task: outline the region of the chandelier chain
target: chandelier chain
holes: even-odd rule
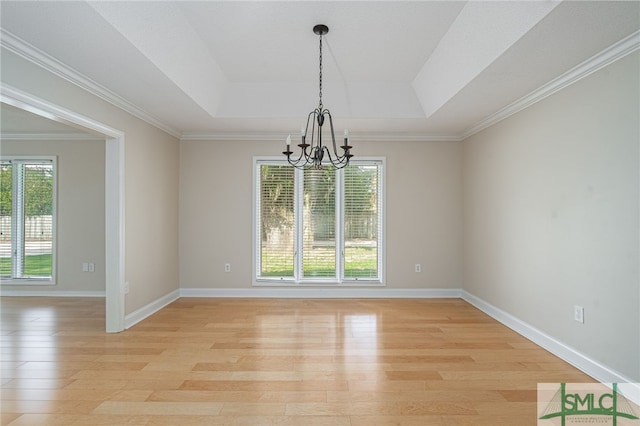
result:
[[[322,108],[322,72],[323,68],[322,59],[322,35],[320,35],[319,40],[319,109],[321,112]]]

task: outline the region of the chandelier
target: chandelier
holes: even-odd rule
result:
[[[291,134],[286,138],[286,149],[283,153],[290,164],[297,168],[304,169],[322,169],[326,166],[336,169],[340,169],[346,167],[353,156],[350,152],[351,148],[348,143],[348,130],[344,129],[344,144],[340,147],[343,151],[342,155],[338,155],[333,123],[330,111],[323,106],[322,99],[322,36],[328,33],[329,29],[324,25],[317,25],[313,27],[313,32],[319,36],[319,102],[318,107],[308,114],[306,126],[301,129],[301,141],[298,145],[300,152],[297,158],[292,158],[291,143]],[[322,131],[327,117],[329,121],[332,150],[323,144]]]

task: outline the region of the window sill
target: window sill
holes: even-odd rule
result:
[[[386,285],[379,281],[366,281],[362,280],[356,281],[335,282],[319,281],[303,281],[299,282],[280,280],[268,280],[264,281],[260,280],[252,283],[252,287],[294,287],[298,288],[313,287],[329,287],[333,288],[344,287],[386,287]]]
[[[52,279],[35,279],[31,278],[27,279],[8,279],[2,278],[0,281],[0,286],[52,286],[56,284]]]

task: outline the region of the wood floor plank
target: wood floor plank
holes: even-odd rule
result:
[[[123,333],[104,334],[104,299],[93,298],[2,297],[0,315],[2,425],[84,425],[385,426],[536,425],[537,382],[594,382],[591,378],[459,299],[393,299],[389,300],[327,299],[180,299]]]
[[[291,415],[341,415],[358,416],[371,415],[394,416],[424,416],[448,414],[462,414],[467,415],[478,414],[472,403],[466,402],[432,401],[410,401],[404,401],[354,402],[314,403],[289,403],[286,407],[286,414]]]
[[[327,391],[202,391],[180,390],[167,390],[165,391],[154,391],[148,396],[147,400],[152,401],[187,401],[202,402],[206,401],[219,402],[277,402],[281,403],[292,402],[327,402]]]
[[[224,403],[202,402],[164,402],[144,401],[140,402],[134,401],[105,401],[96,406],[92,413],[101,414],[122,414],[137,415],[141,414],[150,415],[183,415],[214,416],[220,414]]]
[[[350,416],[351,426],[444,426],[444,421],[441,416],[405,416],[401,417],[395,416],[376,416],[367,415],[363,416]]]

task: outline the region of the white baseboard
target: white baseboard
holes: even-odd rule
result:
[[[462,289],[461,298],[509,328],[582,371],[602,383],[614,383],[625,384],[620,388],[626,398],[640,405],[640,384],[634,383],[627,377],[598,362],[525,322]]]
[[[412,289],[348,288],[293,288],[253,287],[240,289],[226,288],[180,288],[180,297],[235,298],[300,298],[311,299],[334,298],[461,298],[461,289]]]
[[[177,289],[140,308],[133,312],[125,316],[125,329],[128,329],[151,315],[157,312],[174,301],[180,298],[180,290]]]
[[[32,291],[26,290],[0,290],[0,296],[5,297],[20,297],[29,296],[52,297],[105,297],[105,291],[65,291],[43,290],[36,290]]]

